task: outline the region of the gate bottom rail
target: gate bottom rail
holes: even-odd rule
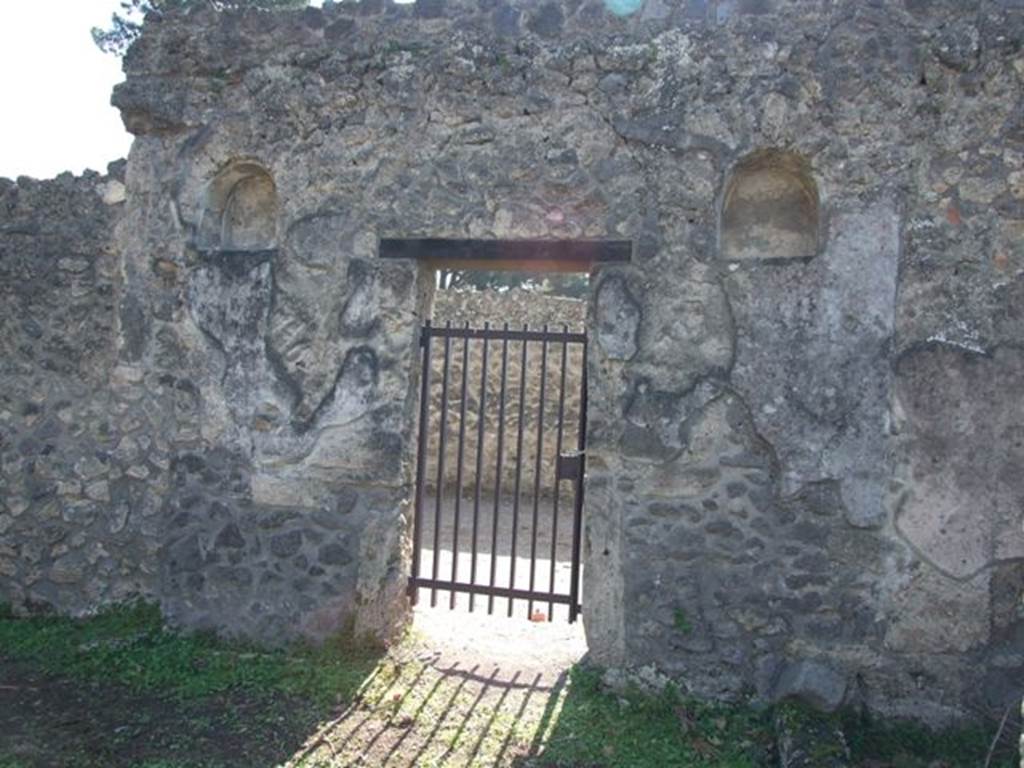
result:
[[[421,588],[443,590],[473,594],[481,594],[496,597],[503,597],[516,599],[531,600],[538,602],[552,602],[558,604],[571,605],[572,599],[571,595],[494,586],[437,580],[420,577],[413,577],[409,579],[409,591]],[[582,612],[581,606],[576,604],[576,613]]]

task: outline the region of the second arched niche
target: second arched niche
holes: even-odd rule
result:
[[[818,188],[807,162],[795,153],[772,150],[765,150],[748,156],[736,165],[726,187],[720,225],[720,252],[723,259],[732,261],[812,258],[818,252],[820,232],[820,205]]]

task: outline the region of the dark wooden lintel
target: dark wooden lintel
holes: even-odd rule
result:
[[[549,271],[587,271],[601,264],[631,261],[632,243],[627,240],[504,240],[417,238],[411,239],[381,238],[379,253],[381,258],[399,258],[420,260],[438,268],[502,270]]]

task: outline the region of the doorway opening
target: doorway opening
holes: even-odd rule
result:
[[[560,330],[531,328],[529,322],[492,328],[488,320],[479,325],[453,325],[450,318],[440,328],[428,321],[421,331],[422,360],[420,412],[412,566],[410,589],[414,603],[427,598],[431,607],[447,601],[449,607],[513,616],[520,614],[534,622],[553,621],[557,612],[572,624],[579,617],[586,401],[586,334],[563,323]],[[504,305],[506,295],[496,294],[491,300]]]
[[[623,244],[602,243],[395,241],[394,255],[420,257],[432,269],[435,290],[430,319],[424,319],[420,342],[420,388],[412,565],[408,591],[416,607],[414,626],[435,647],[449,648],[463,658],[481,653],[489,662],[530,666],[528,656],[540,666],[571,664],[585,654],[585,595],[581,594],[585,516],[584,489],[587,389],[586,311],[591,272],[603,261],[620,260]]]

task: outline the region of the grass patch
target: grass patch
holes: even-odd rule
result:
[[[840,718],[855,764],[875,764],[905,768],[929,768],[936,764],[951,768],[977,768],[983,765],[994,737],[996,726],[976,726],[934,731],[912,722],[898,721],[887,723],[845,712]],[[1020,729],[1016,725],[1005,731],[994,753],[990,768],[1018,768],[1016,744]]]
[[[157,607],[140,603],[109,609],[87,621],[54,616],[18,618],[0,615],[0,654],[12,660],[26,662],[51,675],[117,683],[137,692],[159,690],[184,699],[204,697],[234,689],[284,693],[306,697],[321,704],[350,699],[376,665],[380,652],[342,638],[319,647],[297,646],[282,651],[269,651],[242,643],[225,641],[204,633],[183,634],[167,630]]]
[[[671,686],[656,697],[636,691],[616,696],[602,688],[600,670],[578,666],[571,673],[568,692],[550,732],[545,739],[544,764],[555,766],[605,765],[626,768],[713,766],[717,768],[753,768],[762,764],[771,746],[770,720],[765,712],[755,712],[749,708],[718,706],[682,698]]]
[[[357,762],[388,765],[430,767],[508,766],[530,768],[753,768],[770,764],[774,717],[822,718],[793,708],[772,711],[694,701],[670,687],[656,697],[632,690],[620,695],[605,688],[599,668],[574,667],[564,684],[534,690],[524,677],[516,686],[487,685],[487,670],[444,669],[412,660],[411,654],[382,657],[380,651],[341,639],[316,648],[299,645],[275,652],[205,634],[185,634],[167,630],[156,606],[135,604],[112,609],[85,621],[52,616],[15,618],[0,605],[0,657],[47,675],[47,680],[13,681],[34,691],[19,707],[0,708],[0,768],[66,764],[94,768],[192,768],[293,765],[334,767]],[[823,726],[840,721],[857,765],[878,768],[977,768],[983,764],[995,729],[981,727],[936,733],[909,723],[880,723],[848,713],[822,719]],[[992,768],[1014,767],[1016,725],[1009,727]],[[59,724],[67,717],[80,724],[68,729]],[[359,692],[358,705],[349,709],[339,706],[353,701]],[[322,738],[308,741],[326,727]]]
[[[969,726],[935,731],[908,720],[883,721],[848,710],[832,714],[821,713],[796,702],[785,702],[775,708],[777,720],[786,724],[790,732],[801,732],[805,738],[811,737],[811,759],[826,765],[830,759],[842,756],[843,749],[828,735],[837,729],[841,730],[846,740],[854,766],[869,766],[873,768],[979,768],[984,765],[997,728],[996,724]],[[1005,729],[988,768],[1018,768],[1016,743],[1020,729],[1015,725]],[[820,735],[820,741],[813,740],[814,735]]]
[[[692,634],[693,628],[686,614],[682,609],[676,608],[673,613],[673,625],[676,630],[685,635]]]

